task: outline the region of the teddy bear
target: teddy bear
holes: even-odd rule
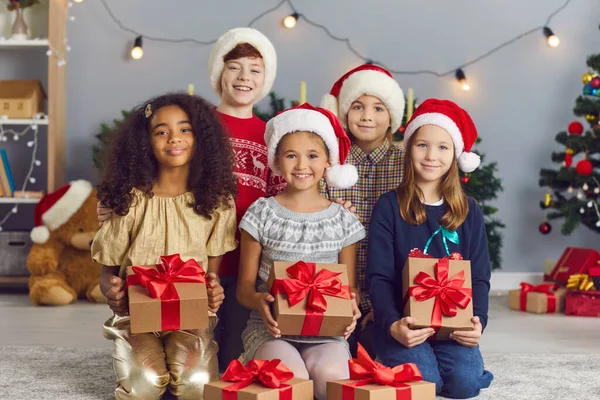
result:
[[[31,275],[29,282],[29,296],[35,305],[66,305],[85,297],[91,302],[102,303],[106,301],[99,286],[102,267],[91,259],[90,247],[98,227],[96,212],[96,191],[87,180],[75,180],[53,192],[44,196],[36,206],[34,213],[34,227],[30,234],[33,244],[27,259],[27,266]]]

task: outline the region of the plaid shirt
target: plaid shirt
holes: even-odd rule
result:
[[[330,199],[341,199],[351,202],[356,208],[359,218],[368,232],[373,207],[380,196],[398,187],[402,179],[403,167],[403,151],[401,147],[386,141],[369,154],[366,153],[355,144],[351,148],[346,162],[357,167],[359,179],[356,185],[348,189],[338,189],[327,186],[324,179],[321,183],[320,188],[323,195]],[[358,243],[356,262],[356,282],[361,295],[360,306],[363,316],[371,310],[371,304],[365,286],[365,275],[367,260],[368,236]]]

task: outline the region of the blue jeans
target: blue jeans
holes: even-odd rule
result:
[[[445,341],[429,341],[409,349],[394,339],[385,334],[377,327],[374,333],[375,338],[374,343],[377,354],[384,364],[391,367],[405,363],[415,363],[420,370],[424,380],[436,384],[436,394],[449,398],[464,399],[477,396],[481,389],[489,387],[493,378],[493,374],[484,369],[482,356],[478,346],[471,348],[463,346],[453,340]]]

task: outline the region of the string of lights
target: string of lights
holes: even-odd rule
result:
[[[441,72],[429,69],[403,70],[390,67],[384,63],[367,57],[355,48],[349,38],[340,37],[333,34],[327,26],[317,23],[296,8],[291,0],[282,0],[273,7],[262,12],[250,20],[247,26],[251,27],[257,22],[266,16],[278,10],[286,4],[292,12],[282,20],[283,27],[290,29],[295,28],[300,20],[313,27],[320,29],[332,40],[345,43],[347,49],[364,63],[376,64],[386,68],[394,75],[430,75],[441,78],[453,75],[464,90],[471,90],[464,69],[477,63],[508,46],[536,32],[541,32],[545,38],[548,45],[554,48],[560,45],[560,39],[549,26],[553,19],[563,11],[574,0],[567,0],[547,17],[543,25],[533,27],[499,44],[481,55],[463,63],[451,69]],[[137,60],[143,58],[143,41],[173,43],[193,43],[203,46],[207,46],[215,43],[217,39],[205,40],[190,38],[173,39],[146,35],[125,25],[112,11],[106,0],[100,0],[105,10],[116,25],[122,30],[134,36],[134,41],[130,56]],[[80,4],[84,0],[74,0]]]

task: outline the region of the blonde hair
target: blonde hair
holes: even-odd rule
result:
[[[411,158],[412,153],[413,143],[417,135],[418,129],[409,139],[405,145],[404,168],[402,181],[396,190],[400,211],[401,218],[410,224],[415,225],[420,225],[426,221],[426,216],[425,207],[422,202],[424,200],[424,196],[420,188],[415,184],[415,169]],[[450,168],[442,178],[439,188],[443,199],[447,206],[448,210],[441,218],[440,224],[450,231],[455,231],[465,220],[469,210],[467,197],[463,190],[460,182],[456,156],[454,155]]]

